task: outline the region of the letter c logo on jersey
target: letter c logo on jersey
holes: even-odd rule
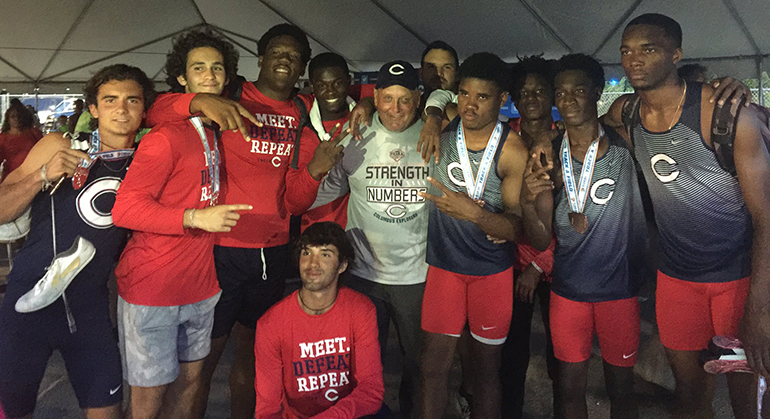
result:
[[[458,162],[453,162],[447,165],[447,173],[450,180],[456,185],[460,187],[465,187],[466,185],[464,180],[461,180],[455,177],[452,170],[458,169],[462,174],[462,165]]]
[[[389,69],[390,74],[398,76],[399,75],[403,74],[405,70],[404,69],[403,65],[399,64],[393,64]]]
[[[105,202],[99,198],[106,194],[116,194],[117,190],[121,183],[121,179],[116,177],[103,177],[93,182],[83,189],[79,194],[76,201],[76,207],[79,215],[84,222],[93,228],[102,229],[106,229],[113,226],[113,221],[111,213],[112,205],[107,206]]]
[[[280,166],[282,162],[280,157],[278,156],[274,156],[271,161],[275,168],[276,167],[280,167]]]
[[[339,399],[338,392],[334,389],[330,389],[326,391],[325,396],[326,399],[332,402],[333,402]]]
[[[671,166],[673,166],[677,164],[675,160],[665,154],[657,154],[650,159],[651,168],[654,175],[663,183],[668,183],[675,180],[679,176],[680,172],[679,170],[671,170],[668,175],[661,174],[656,168],[656,164],[662,161],[666,163]]]
[[[614,193],[612,186],[615,185],[615,180],[608,178],[604,178],[594,183],[590,191],[590,195],[593,202],[597,205],[605,205],[612,197]],[[609,188],[609,192],[605,198],[600,198],[596,195],[600,187],[607,185],[611,188]]]

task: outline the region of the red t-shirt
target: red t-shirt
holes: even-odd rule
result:
[[[3,171],[0,175],[0,179],[2,179],[21,165],[32,148],[42,136],[42,133],[35,128],[23,131],[19,134],[12,134],[8,132],[0,133],[0,162],[6,161]]]
[[[190,121],[185,120],[160,125],[142,138],[126,176],[118,191],[112,213],[114,225],[135,230],[121,256],[116,272],[119,296],[131,304],[155,306],[173,306],[195,303],[215,295],[219,290],[214,264],[213,249],[215,234],[196,229],[183,229],[183,215],[186,208],[204,209],[209,205],[212,187],[207,164],[205,149],[197,132]],[[214,151],[214,134],[210,129],[206,129],[210,150]]]
[[[336,223],[345,228],[347,221],[347,207],[349,199],[349,193],[327,204],[307,211],[301,218],[301,231],[303,231],[309,226],[317,222],[331,221]],[[348,116],[340,119],[331,121],[323,121],[323,126],[326,132],[331,132],[334,128],[336,124],[340,124],[341,128],[348,120]]]
[[[356,84],[350,86],[348,90],[348,95],[355,100],[358,101],[362,98],[368,97],[372,97],[375,89],[375,84]]]
[[[368,297],[346,288],[341,288],[334,306],[322,315],[309,315],[300,307],[296,291],[275,305],[259,319],[256,329],[256,419],[301,418],[356,418],[376,413],[381,408],[384,391],[375,309]]]
[[[286,244],[289,240],[289,216],[303,214],[314,202],[320,182],[313,179],[307,171],[307,165],[311,159],[319,142],[317,137],[310,128],[305,128],[302,133],[298,165],[298,169],[289,168],[292,158],[297,127],[299,120],[299,110],[292,100],[278,101],[265,96],[251,83],[244,83],[240,103],[265,125],[258,127],[245,120],[249,127],[250,141],[245,141],[239,132],[227,131],[222,136],[223,173],[224,187],[219,201],[226,204],[251,204],[254,210],[242,213],[237,225],[229,232],[217,236],[217,244],[222,246],[248,248],[264,248]],[[153,124],[163,121],[178,120],[189,116],[189,106],[194,94],[166,94],[159,97],[149,112],[148,123]],[[299,95],[309,110],[312,105],[312,96]]]

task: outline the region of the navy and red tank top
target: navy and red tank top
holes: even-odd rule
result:
[[[484,232],[472,222],[458,220],[439,211],[431,201],[429,211],[428,238],[426,259],[428,264],[452,272],[465,275],[486,276],[504,271],[513,265],[514,248],[512,243],[506,243],[501,245],[492,243]],[[465,182],[456,143],[456,133],[460,118],[454,119],[440,136],[440,160],[433,173],[434,178],[450,190],[466,194]],[[508,124],[503,124],[503,132],[493,161],[490,168],[485,190],[482,198],[485,202],[485,208],[492,212],[499,213],[505,210],[502,199],[502,180],[497,171],[498,160],[510,130]],[[468,150],[468,154],[474,176],[476,175],[485,150]],[[428,193],[442,195],[435,187],[431,187]]]
[[[106,283],[126,241],[127,230],[113,226],[111,213],[117,190],[126,173],[131,157],[119,160],[107,161],[96,159],[82,188],[76,191],[69,178],[65,180],[52,198],[47,191],[39,193],[32,202],[30,232],[23,246],[14,258],[14,266],[8,277],[8,285],[5,299],[12,304],[22,295],[29,291],[44,275],[55,254],[68,250],[79,235],[92,243],[96,250],[95,256],[68,287],[67,294],[102,292],[106,293]],[[53,249],[52,202],[54,210],[57,249]],[[90,303],[73,298],[70,302],[74,305]]]
[[[605,153],[597,158],[584,210],[589,225],[584,233],[577,232],[570,223],[568,215],[571,210],[567,196],[563,187],[554,192],[554,202],[555,210],[553,226],[557,242],[554,252],[552,291],[558,295],[571,300],[585,302],[597,302],[624,299],[636,296],[643,282],[644,256],[647,250],[647,229],[633,156],[623,140],[611,129],[605,128],[608,147]],[[572,156],[573,170],[578,176],[582,169],[582,162]],[[554,152],[561,150],[562,140],[561,136],[554,141]]]
[[[706,145],[701,132],[701,106],[702,84],[688,82],[681,118],[670,130],[658,133],[647,131],[641,122],[633,128],[636,155],[649,188],[660,236],[661,257],[659,269],[665,274],[682,280],[705,283],[728,282],[750,275],[752,232],[751,218],[746,206],[738,180],[720,167],[712,149]]]

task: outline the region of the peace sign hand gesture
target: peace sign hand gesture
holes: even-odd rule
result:
[[[443,194],[439,196],[424,192],[419,192],[420,196],[433,202],[440,211],[454,218],[459,220],[475,222],[482,216],[484,209],[476,202],[471,199],[467,194],[451,191],[431,176],[426,179],[437,188]]]
[[[322,141],[317,147],[312,158],[307,167],[309,173],[315,180],[319,180],[341,160],[343,156],[343,151],[344,147],[339,144],[349,133],[345,130],[340,130],[340,124],[337,123],[330,134],[334,138],[329,141]]]

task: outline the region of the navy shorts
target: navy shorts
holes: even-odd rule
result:
[[[261,249],[255,248],[242,248],[215,246],[214,251],[216,271],[222,293],[215,309],[212,339],[228,335],[236,321],[247,328],[255,329],[257,320],[273,305],[282,299],[286,280],[291,265],[290,244],[279,246]]]
[[[7,295],[0,306],[0,402],[5,413],[10,417],[20,417],[32,414],[35,408],[38,391],[50,357],[55,349],[60,351],[65,363],[69,379],[82,409],[106,407],[122,403],[122,370],[117,335],[110,320],[106,293],[91,293],[87,295],[67,292],[77,330],[71,334],[62,298],[38,312],[20,314],[15,311],[14,304],[20,295]]]

